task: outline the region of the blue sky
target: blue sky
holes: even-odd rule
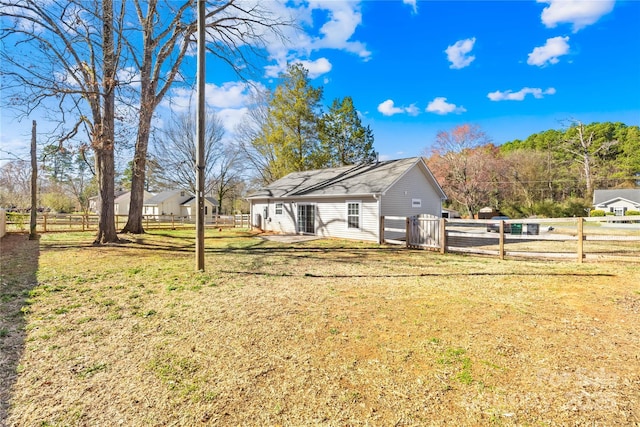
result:
[[[335,98],[352,97],[364,124],[373,128],[375,147],[383,160],[419,155],[431,146],[438,131],[466,123],[478,124],[497,145],[515,139],[523,139],[533,133],[565,127],[569,120],[592,121],[620,121],[630,125],[640,125],[640,1],[589,0],[487,1],[326,1],[267,2],[276,13],[293,15],[305,31],[289,32],[289,44],[270,43],[267,61],[260,64],[261,75],[254,77],[256,84],[272,87],[278,82],[277,75],[286,69],[287,63],[301,61],[309,70],[312,85],[324,87],[324,105],[328,107]],[[209,57],[207,64],[207,100],[209,108],[217,112],[225,124],[228,139],[232,141],[235,126],[246,112],[249,90],[226,66]],[[4,150],[21,155],[28,150],[30,120],[18,123],[3,110],[0,141]],[[193,91],[176,86],[171,92],[173,112],[186,108]],[[163,126],[162,116],[167,114],[169,101],[160,106],[157,126]]]

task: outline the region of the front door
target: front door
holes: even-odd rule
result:
[[[299,233],[310,234],[315,234],[315,205],[303,204],[298,204],[298,216],[297,227]]]

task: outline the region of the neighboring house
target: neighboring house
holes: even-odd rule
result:
[[[384,237],[380,235],[381,216],[397,216],[406,217],[424,214],[441,217],[442,202],[447,197],[421,157],[403,159],[318,170],[292,173],[249,195],[250,209],[253,226],[263,230],[284,233],[296,233],[382,242]]]
[[[131,192],[130,191],[123,193],[115,198],[114,205],[114,211],[115,215],[128,215],[129,211],[131,196]],[[148,200],[154,196],[154,194],[146,191],[144,191],[143,200],[144,205],[144,201]]]
[[[640,211],[640,189],[610,189],[606,190],[594,190],[593,203],[594,209],[602,210],[606,212],[613,213],[617,216],[624,216],[627,210],[633,210]]]
[[[197,209],[196,198],[189,192],[182,190],[171,190],[159,193],[144,202],[143,211],[143,215],[158,219],[162,216],[168,216],[185,217],[193,220]],[[205,217],[205,221],[211,221],[217,212],[217,205],[214,199],[206,196],[204,201]]]
[[[88,211],[94,213],[99,214],[101,211],[101,200],[99,196],[94,196],[90,198],[89,197]],[[128,193],[124,191],[115,191],[114,194],[114,201],[124,194]]]

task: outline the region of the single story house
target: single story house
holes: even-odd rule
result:
[[[128,191],[121,194],[115,198],[114,203],[114,211],[115,215],[129,215],[129,210],[131,197],[131,193],[132,192]],[[145,190],[143,196],[143,202],[149,199],[155,195]]]
[[[629,210],[633,210],[640,211],[640,189],[609,189],[605,190],[594,190],[593,199],[593,209],[602,210],[606,212],[613,213],[617,216],[623,216]]]
[[[385,239],[380,230],[382,217],[407,217],[425,214],[441,218],[442,203],[447,197],[421,157],[403,159],[292,173],[248,195],[252,225],[265,231],[290,234],[294,233],[380,242]]]
[[[170,190],[159,193],[145,201],[143,207],[143,215],[160,220],[161,216],[172,216],[186,218],[194,221],[197,207],[195,196],[189,192],[182,190]],[[218,213],[217,204],[213,198],[209,197],[205,197],[204,204],[205,222],[212,221],[214,216]]]
[[[89,198],[88,211],[96,214],[100,214],[102,205],[100,196],[98,195]],[[114,201],[119,197],[127,193],[127,192],[120,190],[116,190],[114,193]]]

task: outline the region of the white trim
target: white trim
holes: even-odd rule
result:
[[[362,200],[345,200],[346,214],[346,226],[347,230],[352,231],[356,230],[361,231],[362,229],[362,214],[363,216],[362,207]],[[350,227],[350,220],[349,222],[350,217],[355,217],[355,215],[350,215],[349,208],[350,205],[358,205],[358,211],[357,215],[358,217],[358,227]]]

